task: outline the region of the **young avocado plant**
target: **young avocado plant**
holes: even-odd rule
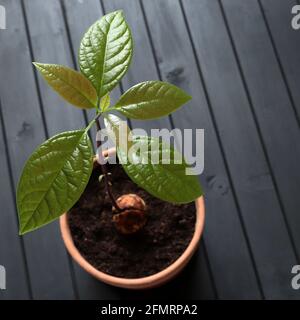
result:
[[[99,118],[103,116],[108,131],[118,136],[118,129],[121,119],[110,112],[117,111],[128,118],[143,120],[153,119],[168,115],[192,98],[179,88],[166,82],[156,81],[148,81],[135,85],[123,94],[114,106],[110,106],[109,94],[117,85],[128,69],[133,54],[133,43],[130,30],[126,22],[122,11],[115,11],[104,16],[88,29],[81,42],[79,52],[80,73],[62,65],[33,63],[49,85],[62,97],[74,106],[83,109],[95,109],[95,118],[83,129],[65,132],[55,135],[38,147],[29,158],[23,170],[17,189],[17,203],[20,225],[20,234],[27,233],[51,222],[70,209],[78,200],[86,187],[92,172],[94,153],[88,133],[92,126],[96,125],[98,132],[100,128]],[[120,144],[120,139],[116,139],[116,148],[118,157],[125,171],[134,182],[151,194],[165,201],[176,203],[184,203],[191,202],[202,194],[197,177],[192,175],[186,175],[185,171],[188,166],[185,162],[178,164],[171,158],[170,164],[152,164],[148,161],[129,162],[127,154]],[[115,200],[108,170],[106,163],[100,163],[105,186],[112,203],[113,219],[118,230],[124,233],[133,233],[145,223],[144,213],[146,208],[144,201],[136,195],[124,195]],[[132,145],[137,141],[148,146],[153,142],[155,138],[143,137],[133,137],[127,144]],[[159,143],[159,156],[168,151],[173,156],[176,151],[170,146]],[[142,160],[150,157],[149,152],[135,152],[134,157]],[[97,149],[102,144],[97,141]]]

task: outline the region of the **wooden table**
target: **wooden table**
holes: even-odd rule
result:
[[[300,137],[299,132],[300,98],[300,32],[291,28],[291,9],[295,2],[291,0],[224,0],[220,2],[216,0],[103,0],[46,0],[2,0],[0,4],[6,6],[7,30],[0,30],[0,189],[0,264],[7,268],[7,291],[0,290],[0,299],[94,299],[167,298],[178,297],[200,299],[299,299],[300,292],[291,288],[292,266],[299,263],[300,245]],[[124,10],[135,40],[135,52],[131,68],[120,87],[114,91],[114,98],[133,84],[144,80],[157,79],[167,80],[183,88],[193,96],[193,101],[170,117],[155,121],[142,122],[132,121],[132,127],[157,128],[205,128],[205,172],[200,178],[205,190],[207,217],[204,237],[198,253],[182,275],[176,280],[162,288],[144,292],[131,292],[110,287],[94,280],[71,261],[60,238],[58,224],[54,223],[34,233],[19,238],[15,199],[15,188],[23,165],[30,153],[46,138],[56,133],[85,126],[91,115],[71,107],[50,90],[33,68],[31,61],[65,64],[71,67],[77,66],[77,50],[82,36],[88,26],[104,13],[120,8]]]

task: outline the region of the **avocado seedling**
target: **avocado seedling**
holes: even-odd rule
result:
[[[120,133],[121,118],[114,114],[119,113],[129,119],[147,120],[154,119],[168,115],[189,101],[191,97],[181,89],[169,83],[160,81],[146,81],[135,85],[125,92],[114,105],[110,103],[110,93],[118,84],[129,68],[133,52],[133,42],[130,30],[126,22],[122,11],[115,11],[104,16],[89,28],[82,39],[79,50],[79,71],[60,65],[34,62],[34,65],[49,85],[64,99],[77,108],[95,110],[94,118],[87,124],[86,128],[63,132],[52,137],[40,145],[29,158],[23,170],[17,189],[17,203],[21,235],[39,228],[53,221],[72,208],[78,201],[84,192],[90,180],[95,160],[93,148],[88,132],[95,124],[97,132],[101,131],[99,118],[103,117],[108,134],[113,137],[119,162],[125,172],[133,182],[152,196],[174,204],[182,204],[191,202],[203,194],[197,176],[186,175],[187,164],[183,160],[180,164],[175,161],[177,152],[171,145],[167,145],[158,139],[146,136],[133,136],[127,124],[126,150],[121,142],[124,137]],[[111,202],[112,222],[118,232],[126,235],[135,233],[143,228],[147,222],[148,206],[140,195],[133,193],[119,195],[115,198],[113,175],[102,155],[100,138],[96,140],[98,165],[101,169],[98,184],[105,184],[105,191]],[[160,161],[154,164],[150,162],[152,152],[158,153]],[[170,154],[170,163],[166,164],[161,161],[165,153]],[[154,152],[150,147],[154,144],[158,146]],[[137,143],[140,148],[135,148]]]

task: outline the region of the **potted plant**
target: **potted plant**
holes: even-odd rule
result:
[[[195,175],[187,175],[185,170],[189,167],[184,161],[178,162],[178,152],[171,146],[156,138],[145,136],[133,136],[128,126],[114,113],[118,112],[128,118],[143,120],[153,119],[168,115],[192,98],[179,88],[166,82],[156,81],[147,81],[136,85],[126,91],[114,105],[110,106],[110,93],[127,71],[132,57],[133,44],[130,30],[126,22],[122,11],[115,11],[104,16],[90,27],[81,41],[79,53],[80,72],[60,65],[34,63],[46,81],[57,93],[74,106],[84,109],[95,109],[95,118],[83,129],[65,132],[55,135],[38,147],[29,158],[23,170],[17,189],[17,204],[20,226],[20,234],[25,234],[60,218],[62,236],[69,253],[84,269],[97,278],[105,282],[116,286],[135,289],[146,288],[160,285],[175,276],[188,262],[196,248],[201,236],[204,222],[204,201],[198,179]],[[108,134],[115,143],[115,149],[104,150],[99,117],[103,117]],[[96,158],[89,136],[89,131],[95,124],[98,133]],[[109,161],[117,154],[117,163],[112,165]],[[163,162],[167,154],[170,163]],[[152,156],[156,156],[157,162],[152,163]]]

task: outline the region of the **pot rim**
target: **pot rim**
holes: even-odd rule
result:
[[[203,231],[205,218],[205,210],[204,197],[202,196],[195,200],[196,208],[196,220],[194,234],[189,244],[182,254],[171,264],[164,269],[152,275],[138,278],[124,278],[110,275],[99,270],[92,266],[81,254],[74,244],[68,222],[68,213],[63,214],[60,218],[60,227],[63,240],[68,251],[75,261],[86,271],[98,279],[106,283],[119,287],[135,289],[148,288],[167,282],[169,280],[179,272],[188,262],[196,250]],[[107,151],[109,155],[115,151],[111,149]]]

